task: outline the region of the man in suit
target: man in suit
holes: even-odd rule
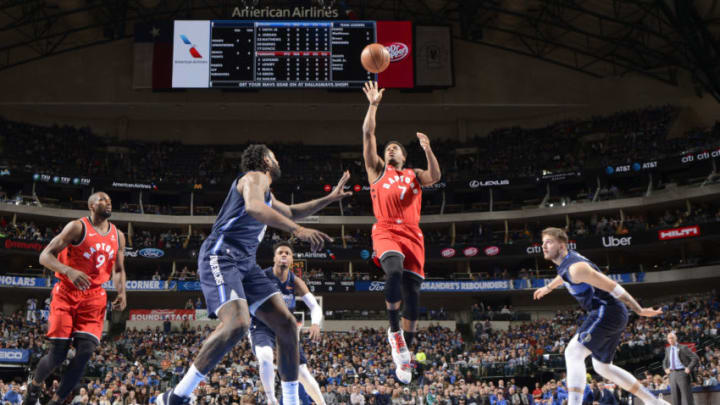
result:
[[[666,374],[670,374],[670,386],[673,405],[694,405],[694,401],[691,388],[692,373],[699,362],[699,357],[686,346],[678,344],[676,334],[672,332],[667,335],[667,340],[669,344],[666,348],[665,358],[663,364]]]
[[[618,402],[613,393],[614,387],[607,383],[602,386],[600,393],[600,397],[598,400],[599,405],[618,405]]]

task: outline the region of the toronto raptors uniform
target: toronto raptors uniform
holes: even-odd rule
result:
[[[404,258],[404,269],[424,279],[424,269],[425,253],[423,235],[419,227],[422,191],[421,186],[413,169],[407,169],[399,170],[386,164],[383,174],[371,185],[370,189],[374,214],[377,220],[372,229],[373,248],[377,259],[381,260],[385,254],[391,252],[400,253]]]
[[[60,280],[53,289],[52,298],[50,307],[49,326],[47,336],[51,339],[69,339],[76,334],[83,334],[94,337],[99,342],[101,338],[107,302],[107,296],[102,284],[110,279],[116,260],[119,244],[119,236],[116,227],[110,223],[109,230],[104,233],[94,228],[87,216],[80,219],[83,226],[83,237],[79,243],[67,246],[57,257],[60,262],[89,276],[91,285],[85,290],[78,289],[67,276],[59,273],[54,274]]]

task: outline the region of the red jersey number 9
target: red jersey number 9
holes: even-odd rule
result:
[[[101,254],[99,254],[96,259],[97,261],[96,268],[100,268],[101,267],[105,264],[106,260],[106,259],[105,255]]]

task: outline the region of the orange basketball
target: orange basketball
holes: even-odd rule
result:
[[[387,69],[390,63],[390,54],[386,47],[378,43],[373,43],[366,46],[361,53],[361,62],[363,66],[368,72],[375,73],[380,73]]]

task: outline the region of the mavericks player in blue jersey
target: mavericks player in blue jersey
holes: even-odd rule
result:
[[[549,284],[536,290],[533,299],[540,299],[563,283],[570,293],[589,314],[565,348],[565,356],[567,373],[568,405],[581,405],[586,382],[585,358],[592,354],[593,369],[600,375],[641,399],[645,405],[670,405],[665,401],[657,398],[651,393],[631,374],[612,363],[615,353],[628,322],[627,306],[640,316],[652,317],[662,314],[661,310],[641,307],[637,302],[623,287],[600,272],[596,265],[575,251],[568,251],[568,235],[560,228],[547,228],[542,232],[543,250],[544,258],[556,264],[558,276]]]
[[[282,241],[275,244],[273,248],[273,266],[265,270],[266,276],[276,283],[290,312],[294,312],[296,305],[296,296],[300,296],[310,310],[311,314],[311,326],[309,330],[310,338],[317,341],[320,339],[320,326],[322,319],[322,310],[315,297],[309,290],[305,282],[291,271],[293,263],[293,251],[291,245],[287,242]],[[278,404],[275,394],[275,376],[274,369],[275,333],[255,316],[251,317],[250,335],[253,351],[258,361],[260,377],[269,405]],[[299,347],[300,363],[298,378],[307,393],[317,405],[326,405],[319,386],[307,367],[307,361],[302,346]]]
[[[242,154],[242,173],[233,183],[208,237],[203,243],[198,258],[198,274],[210,317],[220,318],[220,323],[204,342],[191,367],[175,388],[158,397],[158,405],[172,405],[189,403],[193,390],[247,332],[250,325],[250,314],[261,320],[275,332],[278,340],[279,373],[282,380],[283,404],[298,404],[298,374],[299,358],[296,320],[283,301],[275,283],[271,281],[256,263],[256,252],[268,226],[289,232],[302,241],[309,242],[313,251],[317,251],[331,238],[324,233],[297,225],[293,220],[311,215],[329,204],[352,194],[342,191],[350,173],[344,173],[334,191],[322,198],[289,206],[277,200],[270,191],[270,185],[280,177],[280,167],[273,153],[264,145],[250,145]]]

